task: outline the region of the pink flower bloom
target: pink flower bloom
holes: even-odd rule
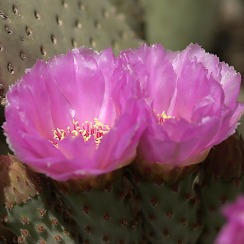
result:
[[[130,64],[139,77],[141,89],[141,96],[145,98],[150,105],[149,114],[149,122],[148,127],[142,137],[139,147],[139,158],[144,161],[174,166],[184,166],[198,163],[204,160],[212,146],[218,144],[234,133],[237,123],[241,116],[244,110],[244,106],[237,102],[241,79],[239,74],[233,68],[222,62],[215,56],[207,53],[197,45],[190,44],[185,50],[178,52],[165,51],[161,45],[143,46],[137,49],[122,52],[120,56],[128,65]]]
[[[5,112],[6,120],[3,126],[9,145],[19,159],[35,170],[45,174],[57,180],[65,181],[74,178],[80,178],[102,174],[118,169],[130,163],[135,156],[139,139],[145,127],[143,121],[145,110],[143,102],[135,99],[136,84],[132,73],[125,69],[119,59],[115,58],[110,49],[97,53],[87,49],[75,49],[65,55],[58,56],[47,63],[39,60],[7,93],[7,104]]]
[[[244,242],[244,197],[239,197],[234,203],[230,204],[223,208],[223,213],[225,217],[226,217],[228,221],[224,226],[220,232],[217,238],[215,243],[218,244],[243,244]]]

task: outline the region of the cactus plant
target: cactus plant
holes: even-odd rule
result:
[[[219,145],[215,148],[213,148],[208,158],[199,172],[199,180],[198,185],[201,208],[200,206],[201,221],[204,226],[201,234],[199,238],[199,243],[212,243],[224,222],[224,219],[220,211],[222,206],[227,203],[234,200],[238,195],[244,192],[243,180],[243,167],[244,163],[243,152],[244,147],[243,142],[239,135],[235,134]]]
[[[197,169],[187,171],[187,174],[178,178],[175,182],[168,182],[159,178],[149,180],[148,177],[149,172],[143,175],[139,175],[134,172],[134,176],[133,179],[135,190],[140,207],[142,223],[142,239],[154,243],[196,243],[196,241],[200,235],[202,228],[198,218],[199,201],[199,197],[195,191],[194,186],[197,175]]]
[[[65,182],[58,182],[36,172],[21,163],[14,157],[9,155],[1,156],[0,161],[0,215],[1,219],[0,230],[0,241],[7,243],[143,243],[213,243],[216,234],[223,223],[223,219],[218,211],[223,203],[232,199],[243,190],[243,141],[239,136],[234,135],[218,146],[214,146],[205,161],[193,167],[184,167],[179,172],[177,167],[172,170],[170,174],[164,174],[147,171],[140,167],[144,163],[138,158],[130,165],[111,173],[85,179],[75,179]],[[41,4],[26,0],[16,1],[12,0],[7,2],[0,2],[0,25],[1,29],[0,42],[0,70],[1,94],[3,98],[10,85],[20,78],[26,68],[31,67],[37,59],[48,59],[58,53],[65,53],[69,49],[82,45],[100,50],[110,46],[118,53],[122,48],[131,48],[138,45],[140,41],[133,33],[124,20],[118,13],[124,9],[117,11],[107,0],[80,0],[75,1],[55,0],[50,3],[45,0]],[[162,113],[161,122],[172,117]],[[109,0],[118,6],[122,2]],[[182,160],[183,164],[188,160]]]
[[[70,209],[69,215],[77,224],[79,233],[83,239],[83,243],[139,243],[139,239],[141,235],[140,223],[138,219],[138,204],[133,193],[133,188],[129,181],[124,177],[124,173],[120,171],[121,172],[115,172],[108,178],[112,178],[109,181],[100,177],[96,177],[93,181],[97,185],[95,188],[90,185],[88,181],[79,185],[79,181],[74,183],[55,183],[56,187],[56,192],[62,200],[66,208]]]
[[[3,227],[11,231],[15,234],[15,241],[18,243],[78,243],[75,240],[78,236],[73,237],[69,231],[60,214],[52,207],[50,195],[47,199],[48,194],[50,194],[49,187],[42,186],[40,176],[30,171],[16,160],[13,156],[1,156],[1,163],[2,168],[1,173],[1,192],[2,190],[1,199],[1,215]]]
[[[36,59],[47,59],[58,53],[65,53],[70,49],[81,46],[91,47],[99,50],[112,46],[117,53],[120,50],[138,45],[139,41],[123,19],[116,14],[116,9],[107,0],[76,0],[74,1],[56,0],[49,2],[42,0],[42,3],[29,0],[18,1],[13,0],[0,3],[0,27],[1,31],[0,46],[0,53],[1,57],[0,66],[0,80],[6,93],[8,85],[16,81],[23,74],[25,69],[30,67],[35,63]]]
[[[124,19],[120,17],[116,14],[116,10],[108,1],[104,0],[86,1],[63,1],[56,0],[49,2],[43,0],[41,4],[30,1],[18,1],[13,0],[6,2],[0,2],[0,72],[0,94],[3,99],[9,85],[19,79],[26,69],[30,67],[35,63],[36,59],[47,59],[58,53],[65,53],[69,49],[80,46],[92,47],[100,50],[112,46],[116,52],[124,48],[138,45],[139,41],[127,25]],[[13,204],[13,208],[9,213],[9,217],[10,221],[2,226],[3,235],[9,232],[6,227],[12,230],[14,234],[21,237],[20,231],[12,228],[17,222],[19,227],[22,226],[19,217],[22,211],[27,211],[36,208],[32,217],[39,221],[41,220],[37,209],[47,207],[48,201],[48,197],[42,192],[42,196],[27,196],[32,199],[26,204],[20,202],[17,205]],[[5,139],[1,134],[1,153],[7,153],[9,149],[6,146]],[[8,165],[10,160],[6,158],[0,162],[6,168],[4,172],[8,175],[9,171]],[[48,211],[45,217],[47,222],[53,214],[58,218],[53,211]],[[37,236],[33,237],[28,237],[28,243],[37,241]],[[46,223],[47,231],[51,224]],[[1,117],[3,117],[3,110],[1,106]],[[71,240],[69,236],[65,236],[66,240]],[[13,236],[8,234],[10,239]]]

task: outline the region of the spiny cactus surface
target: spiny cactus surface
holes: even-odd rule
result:
[[[198,220],[197,214],[199,205],[199,201],[198,197],[194,191],[194,182],[196,179],[196,172],[190,174],[185,178],[180,180],[176,183],[172,184],[168,184],[160,180],[147,181],[141,176],[135,176],[135,191],[138,197],[139,204],[140,202],[142,223],[142,234],[141,239],[149,241],[146,243],[167,243],[171,244],[178,243],[195,243],[201,232],[201,226]]]
[[[137,204],[134,197],[131,184],[121,174],[116,175],[116,179],[103,187],[99,189],[92,189],[88,188],[77,192],[72,192],[73,187],[59,195],[59,196],[64,203],[66,209],[70,209],[69,218],[74,220],[78,227],[78,231],[82,238],[83,243],[118,243],[122,244],[124,243],[137,244],[141,235],[141,224],[137,218],[138,211]]]
[[[76,0],[72,1],[62,0],[55,0],[51,1],[43,0],[39,1],[23,0],[19,1],[13,0],[0,2],[0,83],[2,83],[2,95],[7,89],[8,85],[16,81],[23,74],[25,69],[32,66],[35,62],[37,58],[43,59],[47,59],[59,53],[65,53],[69,49],[81,46],[91,47],[100,50],[109,47],[113,47],[116,52],[124,48],[136,46],[139,42],[127,25],[124,19],[117,15],[116,10],[107,0]]]
[[[224,224],[225,220],[221,212],[221,208],[227,203],[232,201],[238,197],[239,195],[244,193],[244,179],[243,175],[244,163],[243,151],[244,147],[243,140],[238,134],[234,134],[222,143],[212,149],[207,159],[202,165],[200,172],[199,170],[198,192],[200,200],[199,218],[203,226],[202,232],[198,240],[198,244],[213,243],[219,231]]]
[[[0,210],[1,218],[1,230],[8,230],[15,234],[15,239],[9,240],[12,242],[33,244],[36,243],[78,243],[73,239],[79,236],[73,237],[67,229],[62,216],[55,209],[51,203],[51,195],[49,187],[44,187],[47,189],[43,189],[39,176],[31,171],[21,164],[12,156],[1,156],[1,179],[0,177],[1,184],[0,202],[1,206]]]
[[[64,221],[60,215],[52,209],[45,199],[40,194],[34,198],[30,199],[27,203],[20,205],[16,205],[12,208],[7,210],[7,214],[4,219],[5,227],[12,231],[17,237],[17,243],[26,243],[31,244],[40,243],[44,244],[45,243],[79,243],[64,226]]]
[[[201,198],[201,202],[200,221],[204,226],[201,235],[199,236],[198,243],[201,244],[209,243],[213,243],[218,233],[225,222],[223,215],[221,213],[221,209],[223,205],[236,199],[238,195],[244,192],[243,177],[239,179],[228,181],[223,180],[214,178],[210,176],[205,182],[200,185]]]

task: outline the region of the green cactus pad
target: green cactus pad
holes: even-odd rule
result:
[[[54,0],[50,1],[44,0],[39,1],[25,0],[16,1],[16,0],[0,1],[0,83],[2,83],[2,94],[7,91],[8,85],[13,83],[23,75],[25,69],[30,67],[35,63],[36,59],[47,59],[59,53],[65,53],[70,49],[84,45],[99,50],[109,47],[113,47],[116,53],[122,49],[137,46],[139,42],[134,33],[130,29],[123,18],[116,13],[116,9],[107,0],[75,0],[71,1],[63,0]]]
[[[196,172],[188,175],[183,179],[180,180],[173,184],[168,184],[160,180],[148,181],[140,175],[134,177],[135,188],[138,198],[138,202],[140,203],[142,220],[142,233],[141,240],[147,240],[147,243],[165,243],[169,244],[182,243],[195,243],[201,232],[201,226],[198,221],[197,214],[199,204],[199,200],[195,192],[193,186],[196,179]]]
[[[222,143],[212,149],[207,159],[203,162],[198,176],[199,180],[198,191],[200,201],[199,218],[203,225],[203,230],[198,240],[198,244],[213,243],[220,229],[226,221],[221,213],[221,209],[226,203],[231,202],[239,195],[244,193],[244,180],[243,176],[244,164],[243,150],[244,148],[242,139],[236,133]]]
[[[119,244],[128,243],[135,244],[139,243],[138,239],[139,235],[140,226],[137,220],[137,208],[133,195],[131,185],[121,174],[116,176],[115,180],[107,184],[102,189],[89,189],[78,192],[67,191],[59,196],[65,204],[66,209],[69,209],[69,218],[73,219],[77,224],[79,233],[82,237],[82,243],[121,243]]]
[[[199,238],[197,243],[202,244],[213,243],[219,231],[225,222],[225,220],[221,212],[221,208],[226,204],[234,200],[240,194],[244,192],[243,176],[242,178],[230,181],[226,181],[221,179],[217,179],[213,177],[209,176],[203,183],[199,185],[201,196],[201,203],[200,220],[203,224],[203,230]]]
[[[4,217],[5,228],[7,228],[15,234],[17,239],[17,243],[25,243],[30,244],[43,243],[78,243],[77,237],[75,237],[65,228],[64,221],[60,215],[56,212],[50,206],[43,197],[41,194],[29,200],[27,203],[20,205],[14,205],[11,209],[7,209],[7,213]]]
[[[70,235],[62,218],[59,213],[55,210],[54,205],[46,199],[51,199],[51,192],[49,192],[50,187],[42,186],[40,176],[31,171],[20,163],[12,156],[1,156],[0,161],[1,159],[0,181],[1,185],[0,200],[0,204],[1,232],[8,230],[14,234],[16,243],[27,243],[29,244],[34,243],[75,243],[73,235]],[[46,182],[43,178],[42,182]],[[9,243],[13,243],[13,240]]]

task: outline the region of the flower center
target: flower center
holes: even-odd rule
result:
[[[163,111],[161,114],[156,114],[156,118],[158,123],[161,125],[168,119],[176,118],[168,115]]]
[[[96,118],[95,117],[94,122],[92,122],[86,121],[80,125],[78,121],[73,119],[72,124],[72,129],[69,125],[66,130],[61,129],[57,128],[53,130],[53,138],[54,138],[56,142],[52,143],[57,147],[58,147],[58,143],[57,141],[61,141],[67,136],[77,137],[78,136],[82,136],[86,143],[89,139],[93,137],[97,146],[99,145],[102,138],[102,137],[110,131],[110,127],[107,125],[105,125]]]

